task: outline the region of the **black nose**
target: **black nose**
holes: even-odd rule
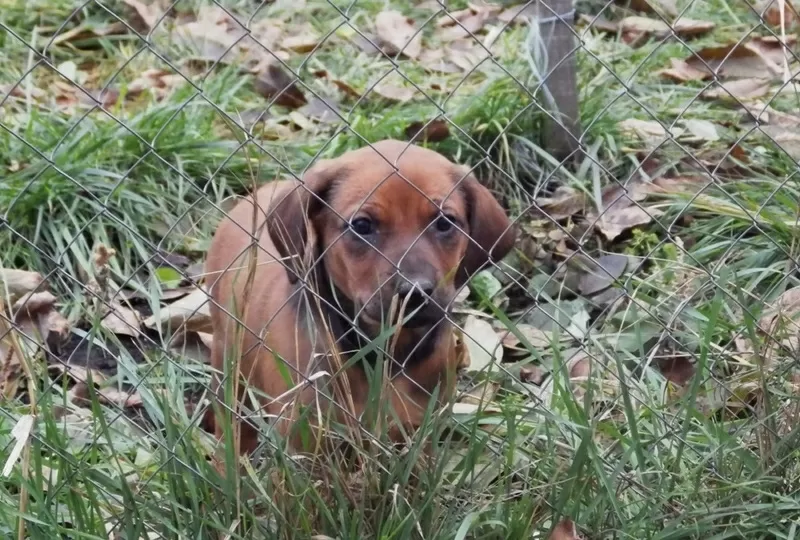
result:
[[[399,296],[399,301],[401,306],[405,304],[408,310],[413,310],[420,307],[426,303],[434,292],[434,286],[432,282],[427,280],[408,280],[400,278],[396,291]]]

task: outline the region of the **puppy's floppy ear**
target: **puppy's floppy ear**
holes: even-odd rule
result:
[[[467,202],[469,233],[470,237],[465,255],[455,277],[455,285],[459,288],[491,261],[499,261],[512,249],[517,234],[505,211],[489,190],[478,182],[466,167],[458,167],[455,176]]]
[[[290,282],[295,283],[309,268],[304,268],[304,264],[311,263],[308,244],[309,234],[308,224],[313,222],[315,217],[324,208],[324,203],[336,177],[336,173],[331,160],[320,160],[303,175],[303,179],[270,205],[266,220],[267,229],[287,271]]]

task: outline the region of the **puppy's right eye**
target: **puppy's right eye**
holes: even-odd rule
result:
[[[370,219],[366,218],[357,218],[350,222],[350,228],[356,233],[361,236],[368,236],[374,232],[374,224]]]

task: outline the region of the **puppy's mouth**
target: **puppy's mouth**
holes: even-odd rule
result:
[[[358,318],[371,326],[379,326],[398,325],[407,329],[416,329],[430,327],[438,323],[444,319],[446,314],[436,301],[431,299],[427,299],[416,305],[412,306],[408,305],[404,306],[400,301],[395,309],[385,309],[381,306],[376,306],[372,309],[364,309]]]

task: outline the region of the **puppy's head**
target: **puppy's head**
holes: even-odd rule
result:
[[[405,307],[405,327],[429,326],[440,320],[459,287],[491,260],[499,260],[512,248],[514,236],[510,221],[497,201],[467,170],[454,164],[436,152],[404,142],[387,140],[346,154],[337,159],[321,161],[307,172],[300,187],[269,210],[268,226],[272,238],[284,260],[303,259],[303,253],[320,257],[339,301],[352,306],[355,312],[347,314],[370,326],[395,321],[389,311],[394,295]],[[287,269],[292,280],[303,274],[296,266]]]

